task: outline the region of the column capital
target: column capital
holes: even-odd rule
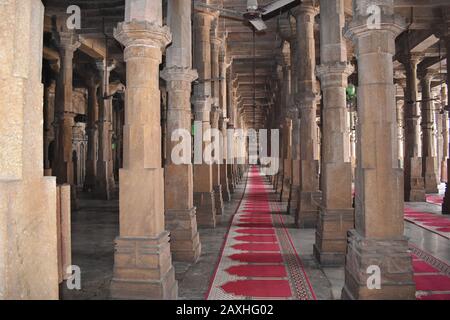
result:
[[[116,68],[116,62],[115,60],[107,61],[103,59],[104,60],[97,60],[96,62],[96,66],[100,72],[101,70],[102,74],[105,70],[109,73]]]
[[[415,68],[424,58],[424,55],[420,53],[413,53],[409,52],[407,53],[403,53],[397,54],[397,60],[401,63],[406,67],[410,66]]]
[[[313,104],[320,100],[321,96],[318,94],[311,91],[307,92],[303,92],[295,94],[294,99],[295,103],[298,107],[299,109],[310,108],[314,105]]]
[[[354,72],[355,68],[351,63],[347,62],[337,62],[339,63],[327,64],[323,64],[316,67],[316,75],[321,79],[321,83],[322,87],[346,86],[348,76],[349,76]]]
[[[156,48],[162,50],[172,41],[172,37],[168,26],[161,26],[153,22],[133,20],[129,22],[120,22],[114,32],[114,38],[127,48],[130,47],[141,47]]]
[[[306,0],[292,10],[292,12],[298,23],[299,19],[302,22],[314,22],[309,19],[307,20],[303,20],[307,17],[311,17],[313,18],[320,13],[319,7],[318,7],[314,5],[313,1],[309,0]]]
[[[56,40],[57,46],[60,50],[64,50],[72,53],[76,51],[81,45],[81,42],[79,41],[79,37],[75,32],[71,31],[61,31],[56,33]]]
[[[289,119],[294,120],[299,118],[299,109],[294,105],[292,105],[287,108],[286,107],[285,114],[287,119]],[[292,100],[294,100],[293,98]]]
[[[372,22],[371,17],[372,12],[370,6],[372,5],[370,1],[362,0],[354,0],[353,19],[345,28],[345,37],[354,41],[358,39],[375,33],[384,32],[391,32],[394,39],[402,32],[406,29],[406,23],[403,17],[394,13],[394,4],[393,0],[379,0],[377,6],[380,11],[380,23],[377,25]],[[390,50],[395,51],[395,48],[390,48]]]
[[[203,26],[210,28],[213,21],[215,19],[219,16],[219,13],[206,8],[202,8],[196,7],[194,13],[194,26],[199,23]]]
[[[190,67],[185,67],[171,66],[173,67],[166,68],[161,72],[160,77],[166,81],[183,81],[191,83],[197,79],[198,79],[198,75],[197,70],[189,68]]]
[[[292,17],[288,17],[289,21],[284,21],[284,23],[281,23],[278,29],[278,33],[280,37],[284,40],[289,42],[297,40],[296,39],[296,20]]]

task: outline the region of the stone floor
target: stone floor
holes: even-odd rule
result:
[[[113,263],[113,247],[114,239],[118,234],[118,200],[106,201],[93,200],[83,194],[78,202],[78,209],[72,213],[72,253],[73,263],[81,268],[82,290],[68,290],[65,284],[61,285],[60,295],[62,299],[107,299],[109,295],[109,283],[112,277]],[[218,226],[214,229],[200,229],[200,236],[202,244],[202,256],[196,264],[174,263],[179,284],[179,299],[199,300],[204,299],[217,263],[230,221],[243,195],[245,183],[241,183],[236,189],[231,201],[225,204],[224,215],[218,217]],[[344,281],[344,268],[321,268],[313,257],[313,244],[315,240],[315,229],[298,229],[294,227],[293,218],[284,214],[283,218],[318,299],[339,299]],[[450,264],[450,240],[433,233],[410,223],[405,223],[405,233],[413,244]],[[426,203],[409,203],[410,207],[440,214],[440,206]],[[281,211],[285,210],[285,204],[281,204]]]

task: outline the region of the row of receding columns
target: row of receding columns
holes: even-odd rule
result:
[[[377,3],[381,8],[381,26],[375,29],[368,27],[368,2],[361,0],[355,0],[352,22],[345,28],[345,36],[353,41],[358,64],[358,119],[356,123],[356,139],[355,208],[352,208],[352,158],[349,133],[349,122],[346,97],[347,79],[354,69],[348,62],[344,34],[344,0],[334,0],[321,3],[320,9],[321,21],[321,65],[316,68],[315,47],[313,27],[316,10],[312,2],[305,1],[293,11],[296,20],[297,56],[291,63],[297,74],[290,79],[297,82],[293,92],[300,119],[299,157],[300,167],[299,173],[294,173],[289,157],[295,135],[286,129],[285,120],[281,121],[284,161],[279,173],[285,178],[280,189],[279,179],[274,179],[283,200],[287,200],[283,193],[288,175],[292,189],[293,174],[299,174],[299,197],[295,215],[298,227],[317,227],[314,254],[319,262],[325,266],[345,265],[345,285],[341,297],[352,299],[394,298],[403,299],[413,299],[415,295],[411,258],[409,254],[407,240],[403,235],[403,171],[400,166],[398,154],[397,118],[393,69],[393,56],[395,52],[395,39],[404,29],[404,21],[395,15],[393,0],[382,0]],[[405,154],[405,166],[414,166],[414,186],[423,183],[422,173],[428,181],[433,178],[427,174],[435,171],[428,161],[417,160],[419,153],[418,146],[409,141],[409,160]],[[320,199],[318,178],[316,108],[319,96],[315,81],[316,74],[320,79],[323,98],[322,113],[322,130]],[[431,135],[434,110],[428,102],[422,105],[423,120],[422,129],[425,133],[424,155],[431,158],[433,150]],[[411,141],[418,141],[419,122],[417,117],[418,111],[412,107],[405,116],[405,133]],[[368,268],[374,265],[381,270],[381,290],[370,290],[367,286]],[[427,74],[421,83],[425,101],[430,97],[430,78]],[[417,97],[405,97],[405,101],[418,101]],[[283,107],[290,111],[289,104],[281,101]],[[410,87],[419,85],[409,78]],[[280,81],[285,86],[285,74]],[[416,72],[412,66],[408,72]],[[430,185],[437,185],[435,181],[430,181]]]
[[[82,69],[88,93],[87,124],[88,148],[86,164],[86,177],[84,185],[84,189],[88,191],[94,191],[97,197],[103,199],[111,199],[113,190],[115,185],[113,167],[112,137],[113,133],[112,122],[113,124],[112,96],[115,92],[110,92],[110,74],[115,66],[110,61],[102,60],[96,62],[97,72]],[[64,19],[59,18],[55,20],[54,34],[59,50],[60,63],[55,88],[55,113],[53,126],[55,140],[51,174],[56,175],[58,184],[72,184],[72,200],[75,200],[74,171],[73,165],[72,146],[74,119],[76,115],[73,109],[73,64],[74,54],[81,44],[75,32],[66,28]],[[45,156],[48,170],[50,161],[47,147],[47,152]],[[45,174],[50,175],[50,171]]]
[[[119,24],[115,32],[115,38],[125,46],[124,56],[127,66],[127,82],[124,135],[124,158],[123,167],[120,171],[120,235],[116,240],[114,271],[111,287],[111,297],[116,298],[160,298],[169,299],[177,297],[177,286],[172,260],[195,263],[201,254],[201,244],[197,227],[216,227],[216,215],[223,212],[223,200],[231,200],[228,177],[235,183],[240,182],[235,167],[242,172],[241,167],[231,164],[230,176],[226,160],[221,164],[204,162],[203,155],[211,150],[211,145],[218,137],[209,129],[215,129],[225,134],[222,148],[233,149],[235,142],[227,141],[228,115],[229,103],[234,104],[232,85],[231,76],[227,77],[228,63],[222,38],[218,34],[218,15],[208,10],[191,12],[191,1],[171,0],[168,4],[168,27],[162,25],[162,2],[152,0],[144,1],[126,0],[125,21]],[[165,67],[161,74],[167,85],[168,100],[165,136],[166,164],[162,167],[159,141],[161,140],[160,113],[159,68],[163,51],[169,43]],[[194,110],[194,142],[201,145],[201,159],[194,155],[195,163],[191,165],[191,154],[176,154],[180,129],[191,134],[191,102]],[[232,110],[230,116],[242,128],[242,116],[234,115]],[[216,149],[213,158],[226,158],[226,153]],[[179,163],[173,157],[180,157],[186,160]],[[194,14],[193,31],[191,27],[191,18]],[[189,140],[191,146],[190,137],[182,137]]]

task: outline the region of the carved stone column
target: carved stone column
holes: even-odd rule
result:
[[[296,215],[299,198],[300,184],[300,164],[301,160],[300,151],[300,129],[301,123],[299,111],[295,101],[298,84],[298,64],[300,60],[298,54],[298,40],[296,36],[295,27],[294,31],[290,39],[290,46],[291,76],[290,91],[289,104],[292,116],[292,130],[291,134],[292,138],[291,163],[291,175],[289,193],[288,209],[287,212]]]
[[[320,8],[321,14],[321,61],[322,65],[317,68],[317,74],[321,80],[321,85],[323,93],[323,126],[321,188],[323,197],[316,234],[316,242],[314,246],[314,255],[322,265],[343,265],[345,261],[345,255],[347,247],[347,232],[354,227],[354,211],[352,207],[352,174],[349,143],[346,100],[346,90],[348,83],[348,77],[354,70],[353,66],[347,63],[347,54],[346,45],[342,31],[345,23],[344,6],[344,0],[331,0],[321,4]]]
[[[96,182],[97,170],[97,159],[98,137],[97,125],[98,117],[98,89],[100,84],[99,77],[93,74],[88,78],[86,79],[86,83],[88,91],[87,122],[86,129],[88,140],[87,149],[86,172],[84,187],[86,191],[94,190]]]
[[[419,149],[420,137],[420,115],[418,99],[417,74],[417,66],[421,58],[412,54],[401,59],[405,67],[407,80],[405,92],[405,144],[404,175],[405,201],[409,201],[416,202],[425,201],[425,195],[424,180],[422,176],[422,165],[421,150]]]
[[[445,194],[442,209],[442,214],[450,214],[450,184],[449,186],[450,180],[450,157],[447,161],[447,180]],[[446,51],[450,53],[450,11],[448,8],[446,11],[446,23],[444,33],[444,39],[446,47]],[[450,63],[447,63],[447,90],[450,88],[450,74]],[[447,103],[446,102],[447,107],[450,106],[450,95],[447,91]]]
[[[211,122],[211,128],[220,131],[219,124],[219,120],[222,113],[220,106],[220,70],[219,59],[220,49],[222,45],[222,40],[218,35],[218,28],[219,18],[217,17],[213,22],[211,28],[211,73],[212,97]],[[216,214],[220,215],[223,214],[223,202],[221,174],[220,171],[221,164],[215,161],[212,165],[213,188],[215,195],[215,200]],[[221,155],[214,155],[214,157],[218,156],[219,159]],[[215,151],[220,153],[220,149]]]
[[[406,79],[402,78],[403,79],[396,79],[397,89],[396,104],[396,108],[397,130],[398,128],[397,134],[397,138],[399,166],[402,168],[404,167],[404,160],[405,138],[404,132],[405,124],[404,116],[405,110],[405,105],[406,107],[404,95],[406,86]]]
[[[47,81],[43,81],[44,85],[44,99],[43,103],[44,113],[44,176],[52,176],[52,161],[50,153],[52,142],[54,143],[55,136],[54,131],[54,106],[55,84],[55,79],[48,79]]]
[[[125,21],[118,24],[113,36],[125,46],[124,57],[126,64],[126,73],[127,86],[125,107],[124,144],[124,167],[120,171],[120,234],[116,239],[113,277],[110,290],[112,298],[125,299],[177,299],[177,284],[170,251],[169,233],[165,230],[164,217],[164,170],[161,164],[161,145],[159,71],[163,50],[171,40],[169,29],[162,25],[162,2],[153,0],[126,0]]]
[[[227,69],[228,65],[226,57],[225,39],[223,45],[220,49],[219,59],[220,71],[220,77],[219,102],[221,113],[219,120],[219,129],[221,132],[223,142],[221,148],[221,156],[222,162],[220,166],[220,178],[222,189],[222,194],[223,200],[227,202],[231,200],[228,178],[227,148],[227,124],[228,120],[227,105]]]
[[[447,182],[447,163],[449,156],[449,112],[443,109],[447,104],[447,87],[443,86],[441,94],[442,122],[441,128],[442,128],[441,134],[442,138],[442,156],[440,164],[441,168],[440,173],[441,171],[441,182]]]
[[[201,12],[197,9],[194,14],[194,22],[193,26],[194,30],[194,68],[198,71],[199,81],[194,87],[194,95],[192,99],[194,104],[195,120],[201,123],[203,133],[202,146],[202,154],[209,145],[209,141],[211,137],[206,134],[211,127],[211,107],[212,103],[211,96],[211,47],[210,34],[211,24],[216,15],[206,10]],[[197,221],[199,226],[206,227],[215,227],[216,223],[216,204],[213,187],[213,176],[212,165],[204,162],[201,164],[194,164],[194,204],[197,209]]]
[[[196,262],[202,252],[197,228],[196,209],[193,204],[193,172],[190,152],[187,156],[187,160],[182,163],[173,162],[172,156],[181,156],[173,153],[178,141],[172,141],[172,134],[177,130],[184,130],[190,133],[191,125],[191,108],[190,99],[192,82],[198,77],[196,70],[192,70],[191,39],[191,10],[192,2],[184,0],[171,0],[169,4],[168,21],[173,37],[172,45],[167,49],[166,67],[161,76],[167,81],[168,99],[166,146],[167,161],[165,168],[165,220],[167,228],[171,234],[171,246],[173,259],[179,261]]]
[[[40,0],[10,0],[0,2],[0,41],[2,45],[0,57],[0,116],[2,123],[0,127],[0,300],[15,300],[58,299],[57,239],[56,202],[56,183],[54,177],[44,177],[43,166],[43,87],[41,78],[44,19],[44,7]]]
[[[78,36],[72,31],[68,30],[64,30],[55,34],[59,51],[60,59],[60,71],[57,78],[55,93],[55,157],[53,174],[56,175],[58,184],[63,184],[67,183],[73,185],[74,181],[74,174],[72,156],[72,143],[74,120],[75,115],[72,104],[73,86],[73,61],[74,53],[81,44],[78,40]],[[72,196],[74,189],[72,188]]]
[[[300,187],[299,202],[297,210],[296,220],[299,227],[315,227],[318,219],[318,209],[315,197],[319,193],[318,170],[317,145],[317,126],[316,122],[318,93],[316,85],[315,68],[316,61],[314,33],[314,25],[315,17],[318,12],[314,6],[312,1],[305,1],[293,11],[296,18],[298,44],[298,52],[300,60],[297,66],[298,78],[297,93],[296,102],[299,107],[301,120],[300,127],[300,158],[301,162],[300,179]]]
[[[425,188],[426,193],[438,193],[437,169],[436,167],[437,163],[436,158],[436,146],[434,136],[435,125],[434,122],[434,102],[431,95],[431,82],[434,76],[432,73],[425,73],[422,77],[421,81],[422,93],[421,113],[422,115],[422,132],[423,136],[422,149],[422,174],[424,178]]]
[[[104,60],[96,63],[99,70],[101,78],[99,110],[99,119],[97,123],[98,129],[98,154],[97,167],[96,190],[96,194],[101,198],[107,200],[111,199],[113,189],[115,184],[114,179],[112,149],[112,135],[113,131],[112,124],[112,97],[110,97],[109,84],[110,72],[115,68],[115,64]]]
[[[227,129],[234,130],[234,121],[236,105],[235,96],[235,91],[233,87],[232,72],[231,62],[226,77],[227,84],[226,85],[228,97],[227,98],[227,104],[228,116],[229,120],[227,124]],[[234,193],[235,188],[234,177],[234,134],[227,137],[227,159],[232,161],[227,162],[227,174],[228,188],[230,193]]]
[[[345,284],[342,294],[342,299],[415,299],[415,286],[413,278],[412,260],[408,246],[408,239],[404,236],[403,203],[403,173],[397,162],[397,141],[395,105],[395,87],[393,81],[393,56],[395,52],[395,39],[405,28],[404,20],[394,14],[394,0],[381,0],[377,2],[381,10],[381,24],[376,28],[369,28],[368,19],[368,8],[370,2],[363,0],[355,0],[352,20],[345,34],[354,42],[358,63],[359,90],[358,95],[357,156],[355,214],[355,229],[349,232],[345,271]],[[380,289],[369,289],[368,282],[371,275],[369,267],[380,270]]]

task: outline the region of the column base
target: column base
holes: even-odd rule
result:
[[[422,176],[422,158],[410,158],[409,160],[411,168],[410,167],[411,172],[408,178],[408,172],[405,177],[405,201],[410,202],[426,202],[426,196],[424,179]],[[409,182],[409,185],[406,183]]]
[[[127,237],[120,237],[116,238],[114,263],[114,272],[110,287],[111,299],[144,300],[172,300],[177,299],[178,286],[175,277],[175,270],[172,264],[170,251],[169,236],[169,232],[164,232],[156,238],[146,237],[141,238]]]
[[[415,299],[416,288],[413,278],[412,258],[409,251],[407,238],[403,237],[391,240],[378,240],[368,239],[362,236],[355,230],[349,231],[348,246],[348,250],[346,258],[345,275],[345,285],[342,292],[342,299],[357,300],[404,300]],[[368,279],[373,273],[368,273],[369,266],[379,266],[381,273],[381,289],[369,289],[367,285]]]
[[[295,185],[291,185],[290,190],[288,204],[287,209],[287,213],[295,215],[296,211],[297,211],[297,207],[299,199],[299,197],[300,187]]]
[[[175,210],[167,209],[165,213],[165,221],[167,230],[170,232],[171,248],[172,257],[174,261],[179,261],[183,262],[196,263],[201,253],[201,245],[199,235],[197,228],[196,209],[194,206],[193,208],[186,210]]]
[[[109,171],[108,166],[112,166],[112,162],[103,162],[103,165],[98,164],[96,181],[95,190],[95,195],[99,198],[105,200],[109,200],[112,198],[113,190],[115,182],[113,177],[108,174]]]
[[[214,192],[194,192],[194,204],[196,208],[197,222],[198,227],[215,228],[216,224],[216,215],[215,200],[215,196]]]
[[[221,185],[217,185],[213,187],[214,191],[215,207],[217,216],[218,215],[222,215],[224,210],[223,198],[222,193],[222,187]]]
[[[354,210],[350,208],[348,209],[324,209],[320,211],[316,233],[316,240],[314,246],[314,255],[318,262],[323,266],[343,266],[345,263],[345,256],[347,249],[347,236],[348,230],[354,229]]]
[[[285,202],[289,201],[290,189],[291,184],[290,182],[290,178],[286,178],[286,176],[283,180],[281,193],[280,194],[280,200],[281,202]]]
[[[424,178],[425,192],[428,193],[438,193],[438,181],[436,173],[437,172],[436,163],[436,158],[432,157],[425,157],[424,159],[423,157],[424,163]]]
[[[223,183],[222,186],[222,193],[223,201],[229,202],[230,200],[231,202],[231,196],[230,192],[228,179],[225,179],[224,185]]]
[[[319,210],[317,205],[314,199],[318,199],[321,195],[320,191],[313,192],[309,191],[299,191],[299,201],[297,207],[297,211],[295,219],[295,223],[298,228],[316,228],[318,220]]]
[[[229,164],[227,164],[228,168],[227,167],[228,180],[227,178],[228,184],[228,188],[231,194],[235,192],[235,187],[233,173],[233,165]]]

